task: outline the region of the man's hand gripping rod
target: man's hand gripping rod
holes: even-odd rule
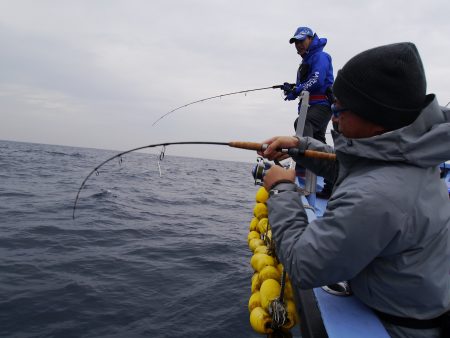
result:
[[[336,155],[333,153],[328,153],[310,150],[306,150],[302,151],[297,148],[286,148],[277,150],[290,156],[301,156],[320,159],[331,160],[333,161],[336,160]],[[231,147],[250,150],[263,151],[268,148],[268,144],[259,143],[253,142],[247,142],[236,141],[232,142],[229,142],[229,146]]]

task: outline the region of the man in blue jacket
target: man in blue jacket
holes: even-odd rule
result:
[[[331,56],[322,50],[327,42],[327,38],[319,38],[309,27],[299,27],[289,42],[295,45],[297,52],[301,57],[302,61],[297,72],[297,77],[295,86],[285,83],[283,88],[285,92],[286,96],[285,100],[295,100],[303,90],[310,92],[309,105],[303,135],[312,137],[326,144],[325,134],[326,129],[331,117],[332,92],[331,88],[334,80]],[[321,197],[327,198],[331,192],[331,182],[326,181]],[[294,125],[297,128],[297,119]],[[300,101],[299,103],[299,112],[300,110]]]
[[[264,184],[271,196],[268,201],[269,219],[279,258],[296,287],[306,289],[348,280],[355,296],[377,313],[391,337],[426,338],[450,337],[450,203],[446,186],[439,176],[439,164],[450,159],[450,110],[440,107],[434,94],[426,95],[426,79],[420,56],[413,43],[397,43],[367,50],[350,59],[338,73],[333,89],[336,96],[336,103],[333,109],[333,121],[338,123],[339,132],[333,132],[334,148],[308,137],[276,137],[266,141],[269,145],[263,155],[270,159],[281,159],[284,155],[276,149],[297,147],[301,150],[316,150],[336,153],[337,162],[300,157],[294,159],[317,174],[336,180],[333,192],[323,216],[309,223],[294,182],[295,172],[274,165],[264,176]]]

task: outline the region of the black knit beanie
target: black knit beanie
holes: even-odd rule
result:
[[[351,58],[338,73],[333,88],[334,94],[344,108],[347,108],[354,113],[365,119],[392,130],[403,127],[413,122],[418,116],[426,101],[426,81],[422,62],[416,47],[413,43],[406,42],[382,46],[365,51]]]

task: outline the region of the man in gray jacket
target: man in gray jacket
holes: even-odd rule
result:
[[[269,144],[263,155],[269,159],[281,159],[286,156],[277,150],[281,148],[297,148],[337,153],[337,162],[298,157],[293,159],[318,174],[336,182],[324,216],[309,223],[294,182],[295,172],[274,165],[265,175],[264,184],[271,196],[268,201],[269,219],[277,249],[277,253],[295,286],[306,289],[348,280],[356,297],[376,311],[391,337],[439,337],[445,313],[450,310],[450,203],[447,188],[439,176],[439,164],[450,159],[450,111],[439,106],[434,94],[426,95],[426,80],[421,60],[414,43],[398,43],[367,50],[350,59],[338,73],[333,89],[337,99],[333,108],[334,120],[339,125],[339,132],[333,132],[334,148],[308,137],[275,137],[265,142]]]

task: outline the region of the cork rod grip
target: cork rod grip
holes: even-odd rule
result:
[[[328,153],[310,150],[305,150],[304,156],[307,157],[311,158],[315,158],[329,160],[335,161],[336,159],[336,154],[332,153]]]
[[[231,147],[249,150],[253,150],[257,151],[264,150],[267,148],[267,144],[258,143],[254,142],[234,141],[227,143]],[[328,160],[336,160],[336,155],[332,153],[328,153],[310,150],[305,150],[305,152],[301,154],[301,156]],[[288,150],[283,150],[286,151]]]
[[[259,151],[259,150],[263,150],[263,144],[254,142],[253,142],[233,141],[231,142],[229,142],[229,146],[231,147],[243,149]]]

